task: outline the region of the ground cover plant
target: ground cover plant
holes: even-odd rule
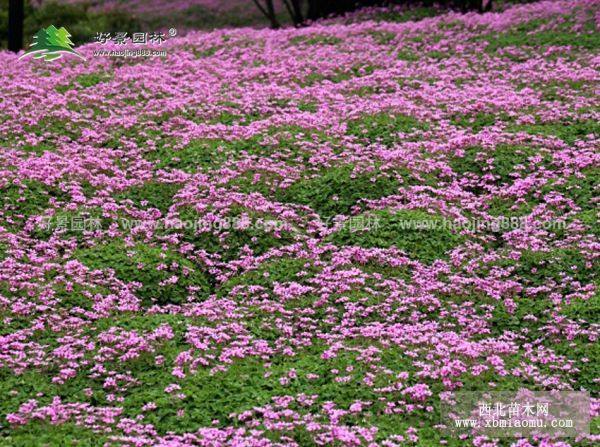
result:
[[[0,51],[0,443],[4,446],[370,446],[592,446],[598,441],[599,319],[598,267],[599,89],[600,1],[558,0],[510,6],[501,12],[422,14],[422,21],[407,21],[402,10],[377,8],[295,29],[224,29],[178,36],[162,43],[167,55],[151,58],[94,57],[98,44],[76,47],[86,60],[66,57],[51,64]],[[515,390],[523,387],[535,390],[585,390],[592,396],[591,433],[574,439],[488,439],[472,435],[459,439],[440,428],[439,403],[459,390]]]

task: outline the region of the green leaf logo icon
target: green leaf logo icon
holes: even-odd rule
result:
[[[53,25],[50,26],[37,32],[34,36],[34,42],[30,45],[30,49],[25,52],[19,59],[21,59],[31,55],[37,59],[43,58],[47,62],[56,60],[60,58],[65,54],[72,54],[84,60],[86,59],[72,48],[74,44],[70,39],[71,36],[63,26],[59,30]]]

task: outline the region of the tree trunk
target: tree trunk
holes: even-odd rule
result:
[[[24,11],[24,0],[9,0],[9,9],[8,32],[8,48],[10,51],[17,52],[21,50],[23,46],[23,33]]]
[[[269,16],[271,22],[272,28],[279,28],[280,26],[277,20],[273,3],[273,0],[266,0],[266,5]]]
[[[252,0],[258,8],[267,18],[271,24],[271,28],[275,29],[280,28],[280,24],[277,20],[273,3],[273,0],[265,0],[265,5],[263,6],[259,0]]]
[[[302,10],[301,0],[282,0],[291,18],[293,23],[295,27],[301,26],[304,22],[304,16]]]

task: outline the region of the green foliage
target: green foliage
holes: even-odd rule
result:
[[[429,125],[421,122],[411,116],[395,114],[388,112],[382,112],[374,115],[367,115],[359,119],[348,122],[348,134],[367,141],[373,143],[379,143],[390,146],[400,141],[399,133],[406,134],[414,132],[416,130],[425,130],[429,129]]]
[[[87,73],[85,74],[81,74],[76,77],[76,81],[81,87],[86,88],[92,87],[104,82],[106,82],[113,77],[104,73]]]
[[[511,174],[515,171],[515,167],[519,165],[527,165],[529,158],[534,156],[537,154],[537,150],[533,148],[525,146],[499,145],[494,152],[493,173],[498,176],[501,183],[506,183],[510,182],[512,178]],[[550,162],[550,158],[547,158],[546,162]]]
[[[515,204],[514,198],[510,197],[496,197],[491,198],[493,199],[488,202],[489,207],[487,211],[491,216],[498,217],[502,216],[510,218],[515,217],[523,217],[531,213],[537,202],[532,199],[524,203]]]
[[[524,388],[527,389],[542,391],[544,389],[528,378],[519,377],[509,374],[502,376],[497,373],[492,367],[478,375],[464,374],[460,377],[463,384],[462,391],[483,392],[490,390],[490,382],[495,384],[493,390],[499,392],[506,391],[510,391],[514,392]],[[516,367],[519,363],[519,359],[516,355],[512,357],[503,357],[507,367]]]
[[[318,108],[318,104],[314,102],[302,102],[298,104],[298,109],[303,112],[308,112],[313,113],[317,112]]]
[[[115,196],[117,200],[131,200],[137,208],[154,208],[159,209],[163,216],[167,214],[169,208],[173,203],[173,198],[182,186],[177,183],[162,183],[154,181],[148,181],[142,184],[130,187]]]
[[[191,47],[190,50],[194,55],[197,59],[210,57],[215,55],[217,51],[222,47],[216,45],[209,48],[201,50],[195,47]]]
[[[574,80],[552,80],[554,81],[545,82],[535,86],[542,94],[542,99],[546,101],[559,101],[566,102],[572,100],[567,97],[575,92],[579,95],[593,97],[594,94],[592,86],[588,83],[584,81]],[[528,83],[523,86],[530,86]]]
[[[53,24],[66,28],[72,35],[72,40],[77,46],[91,41],[99,30],[110,33],[139,29],[139,21],[129,14],[119,9],[111,9],[110,13],[95,12],[89,3],[68,3],[51,1],[43,3],[40,7],[31,9],[25,16],[25,38],[27,39],[34,35],[41,28],[45,28]]]
[[[580,212],[573,218],[578,220],[582,223],[587,227],[587,231],[593,234],[598,237],[600,237],[600,225],[598,221],[598,212],[595,207],[591,207],[590,209]]]
[[[249,194],[257,192],[266,197],[271,197],[277,189],[279,183],[285,178],[279,174],[268,172],[247,171],[243,174],[233,179],[227,183],[227,185],[236,189],[245,194]],[[254,176],[259,174],[260,178],[257,180]]]
[[[75,284],[72,288],[68,289],[61,285],[53,287],[56,293],[56,298],[60,300],[60,308],[67,312],[71,312],[78,313],[80,309],[91,310],[95,302],[83,293],[86,292],[95,295],[100,294],[105,296],[109,294],[110,290],[100,287],[85,287],[78,284]]]
[[[0,391],[4,397],[0,401],[0,417],[4,427],[6,423],[6,414],[17,411],[20,405],[35,396],[41,406],[49,404],[54,396],[60,397],[64,402],[85,401],[84,389],[88,387],[90,383],[83,375],[78,375],[61,385],[52,381],[52,375],[45,371],[29,370],[18,376],[8,368],[0,368]],[[99,434],[95,434],[84,428],[80,428],[70,423],[54,425],[39,421],[32,421],[31,423],[21,427],[13,427],[9,433],[1,430],[0,445],[5,446],[20,446],[25,447],[46,445],[50,446],[67,445],[96,446],[95,441],[103,438]],[[48,343],[39,332],[36,341],[40,343]],[[64,444],[69,441],[73,443]]]
[[[198,266],[179,254],[156,247],[140,244],[129,249],[120,242],[112,242],[105,245],[100,245],[87,249],[80,249],[73,256],[91,269],[114,269],[116,277],[125,282],[138,282],[143,285],[136,292],[147,305],[154,304],[183,303],[190,294],[188,290],[190,286],[199,287],[199,297],[205,297],[211,289],[211,277]],[[179,280],[173,284],[169,283],[165,285],[159,284],[175,275]],[[159,270],[159,265],[165,265],[166,268]]]
[[[30,144],[25,144],[21,149],[27,152],[30,152],[41,156],[45,152],[52,152],[56,150],[56,146],[51,142],[45,141],[47,142],[41,142],[34,145]]]
[[[300,86],[305,87],[314,85],[325,81],[329,81],[335,83],[339,83],[353,78],[357,78],[369,75],[375,71],[376,67],[370,65],[358,64],[348,69],[343,69],[341,68],[333,70],[332,72],[326,73],[319,71],[314,71],[310,73],[302,78],[297,78],[296,81]]]
[[[445,59],[451,56],[453,54],[451,53],[445,52],[434,50],[435,51],[430,51],[426,53],[427,58],[431,58],[439,61],[440,60]]]
[[[572,199],[582,210],[592,212],[598,209],[594,202],[598,195],[597,190],[600,183],[600,168],[591,167],[582,170],[583,176],[578,176],[572,175],[564,179],[559,179],[545,185],[541,190],[541,194],[546,194],[552,191],[558,192]],[[591,223],[590,218],[588,216],[588,222]]]
[[[178,337],[185,333],[186,327],[190,324],[201,324],[208,323],[200,317],[185,316],[181,314],[157,313],[146,313],[140,312],[138,313],[128,312],[100,319],[94,322],[94,330],[101,332],[106,331],[113,327],[117,327],[129,331],[137,331],[138,333],[151,332],[160,326],[166,324],[170,326]]]
[[[31,235],[42,240],[46,240],[53,234],[60,231],[62,238],[68,238],[75,237],[79,242],[83,241],[84,237],[90,231],[100,230],[109,228],[113,220],[104,216],[102,209],[98,207],[94,208],[85,208],[81,207],[75,210],[70,210],[63,208],[57,209],[52,216],[49,216],[32,230]]]
[[[268,135],[276,141],[264,142],[262,136],[256,136],[245,139],[226,140],[216,139],[195,139],[191,141],[182,149],[174,150],[171,144],[174,139],[158,134],[157,149],[146,153],[145,158],[156,163],[156,169],[178,169],[188,172],[196,172],[200,169],[207,170],[222,168],[225,163],[234,161],[242,157],[255,155],[260,157],[269,156],[280,158],[291,164],[298,163],[307,163],[311,153],[303,149],[300,143],[304,141],[328,141],[332,139],[323,132],[318,130],[296,126],[285,126],[267,129]],[[303,104],[307,107],[307,111],[314,110],[314,104],[309,103]]]
[[[600,377],[600,344],[587,339],[574,341],[568,340],[563,340],[557,343],[553,341],[548,345],[558,354],[565,356],[575,362],[575,367],[581,371],[572,375],[576,378],[576,390],[580,387],[591,392],[597,392],[597,378]],[[585,327],[590,325],[599,323],[600,309],[600,293],[596,291],[595,295],[591,298],[587,300],[576,299],[562,306],[560,313],[568,318],[579,322]]]
[[[491,335],[496,337],[502,335],[506,331],[523,334],[523,321],[527,321],[527,337],[538,342],[543,339],[545,345],[559,355],[564,356],[573,361],[579,372],[573,371],[570,376],[575,382],[575,389],[584,389],[592,392],[596,387],[596,380],[600,372],[600,345],[585,339],[577,342],[570,340],[556,340],[544,330],[544,326],[552,323],[551,315],[554,311],[554,306],[546,297],[540,296],[531,297],[523,296],[514,297],[515,310],[510,314],[503,304],[496,304],[490,322]],[[581,322],[586,326],[590,324],[597,324],[600,310],[600,296],[597,294],[589,300],[577,300],[563,306],[559,313],[566,317]],[[530,252],[523,254],[520,261],[522,265],[518,269],[522,272],[530,268],[537,262],[541,262],[541,280],[535,284],[541,284],[544,278],[552,279],[560,276],[559,269],[564,268],[568,269],[571,262],[560,261],[561,254],[553,254],[558,258],[558,262],[547,261],[552,255],[542,255],[538,253]],[[522,384],[515,377],[507,376],[500,381],[506,384],[500,389],[515,390],[521,385],[531,388],[540,386],[533,383]],[[483,384],[494,380],[490,377],[480,376],[475,377],[469,376],[465,385],[479,381]],[[535,320],[524,320],[528,316],[535,316]],[[587,271],[582,276],[594,277]]]
[[[460,157],[454,157],[450,160],[449,165],[455,173],[462,176],[467,173],[475,174],[475,175],[480,176],[484,174],[484,170],[488,165],[487,160],[491,155],[487,153],[479,146],[471,146],[464,150],[464,155]]]
[[[50,205],[50,198],[63,202],[69,200],[69,195],[65,193],[58,188],[53,186],[49,186],[35,180],[24,180],[21,187],[12,183],[0,188],[0,208],[6,211],[11,210],[13,216],[18,221],[18,216],[23,216],[24,220],[35,215],[41,215]]]
[[[62,445],[66,446],[93,447],[100,445],[110,445],[108,436],[103,435],[86,428],[78,426],[74,423],[68,423],[54,424],[47,422],[34,421],[24,426],[15,428],[10,435],[1,439],[2,445],[14,447],[48,446],[50,447]]]
[[[355,245],[367,248],[377,247],[382,248],[396,247],[406,252],[410,256],[425,262],[431,262],[437,259],[443,259],[445,254],[463,241],[463,237],[451,231],[447,221],[439,215],[433,215],[421,210],[400,210],[396,211],[378,210],[358,216],[354,226],[351,221],[330,237],[331,241],[338,245]],[[364,229],[359,228],[364,225]]]
[[[597,33],[576,33],[567,29],[563,30],[549,30],[533,32],[541,23],[537,21],[531,21],[518,26],[507,32],[499,34],[491,34],[483,38],[489,43],[486,47],[486,52],[493,52],[506,47],[529,47],[538,48],[548,46],[569,46],[591,50],[597,50],[600,46],[600,35]]]
[[[492,126],[502,119],[492,113],[482,112],[478,112],[473,115],[463,114],[457,115],[452,117],[451,122],[455,125],[467,128],[471,128],[475,132],[479,132],[486,127]]]
[[[298,36],[293,37],[288,41],[294,45],[298,45],[302,44],[311,46],[314,45],[335,45],[341,43],[343,39],[333,36],[322,35],[316,34],[310,34],[312,35]]]
[[[241,249],[245,246],[249,247],[255,255],[263,254],[272,248],[290,244],[296,241],[296,235],[294,230],[280,230],[282,223],[275,215],[253,211],[240,206],[235,206],[230,209],[227,215],[223,217],[221,224],[208,225],[196,211],[188,207],[180,209],[179,218],[183,225],[180,229],[173,225],[167,232],[181,234],[184,241],[191,243],[197,248],[212,253],[218,254],[225,260],[230,260],[238,257]],[[249,219],[250,225],[246,228],[239,228],[238,223],[244,214]]]
[[[81,132],[81,126],[69,121],[53,118],[43,118],[34,125],[25,126],[25,130],[34,133],[39,136],[47,137],[47,135],[52,135],[45,144],[47,145],[52,144],[54,147],[56,144],[55,140],[60,137],[65,137],[74,140],[80,136]]]
[[[265,118],[265,116],[258,113],[241,114],[229,112],[222,112],[214,118],[209,120],[209,123],[216,124],[222,124],[230,126],[233,125],[249,125],[254,121],[259,120]]]
[[[383,45],[388,45],[397,37],[396,33],[389,31],[385,31],[373,30],[366,33],[371,36],[378,44]]]
[[[598,393],[597,378],[600,377],[600,344],[596,342],[588,340],[581,340],[577,343],[565,341],[558,343],[553,342],[549,343],[551,348],[558,354],[566,357],[574,362],[574,365],[580,372],[574,372],[571,377],[575,379],[575,389],[583,389],[589,391],[593,396],[597,397]],[[598,318],[594,319],[598,324]]]
[[[457,175],[461,176],[467,173],[470,173],[480,177],[487,173],[491,173],[498,177],[497,184],[511,183],[513,179],[513,174],[517,166],[528,166],[530,158],[538,154],[538,150],[529,146],[516,146],[504,144],[499,146],[492,150],[485,150],[481,147],[477,146],[470,147],[465,150],[464,156],[460,157],[453,157],[450,161],[450,166]],[[551,162],[551,156],[545,155],[541,162],[548,166]]]
[[[147,414],[145,421],[154,425],[160,434],[169,431],[181,432],[189,431],[199,426],[210,426],[214,418],[222,424],[231,423],[230,413],[238,413],[271,403],[273,397],[302,393],[319,395],[321,401],[332,401],[342,408],[347,408],[356,400],[368,400],[377,402],[378,393],[360,382],[369,370],[365,364],[356,360],[356,353],[343,352],[334,358],[323,361],[321,356],[326,347],[320,343],[298,350],[295,356],[281,355],[274,356],[266,367],[263,360],[252,357],[235,360],[226,371],[212,374],[206,369],[201,369],[179,382],[187,399],[182,400],[174,399],[164,393],[162,387],[155,384],[162,379],[153,366],[142,373],[143,383],[154,385],[128,395],[124,403],[126,411],[135,411],[147,401],[157,402],[157,410]],[[382,364],[398,372],[412,369],[412,360],[397,348],[387,348],[383,354]],[[343,371],[350,366],[354,368],[347,383],[337,382],[333,369]],[[293,368],[298,376],[287,385],[280,384],[279,379],[287,374]],[[176,411],[181,407],[184,411],[185,417],[176,417]],[[305,376],[311,372],[319,377],[311,380]],[[376,403],[376,411],[382,404]]]
[[[21,144],[24,142],[20,135],[10,135],[5,139],[4,143],[12,146],[22,151],[40,155],[46,152],[54,152],[59,144],[58,140],[63,138],[74,139],[78,138],[81,133],[81,128],[71,121],[52,117],[38,119],[37,124],[28,124],[23,126],[25,132],[30,132],[40,137],[36,143],[29,143]],[[55,88],[64,92],[69,86],[57,85]]]
[[[565,276],[569,276],[583,284],[589,283],[593,280],[597,273],[596,269],[588,267],[586,258],[579,250],[563,248],[551,250],[547,252],[527,250],[522,252],[520,259],[514,264],[515,268],[513,274],[522,279],[525,285],[530,286],[537,286],[548,285],[550,281],[560,284]],[[504,266],[512,265],[505,261]]]
[[[165,376],[164,371],[157,372],[150,368],[146,374],[141,374],[144,383],[153,385],[143,392],[132,393],[127,397],[124,405],[136,414],[140,406],[149,401],[155,402],[158,406],[157,410],[147,415],[147,423],[152,423],[160,433],[174,431],[181,432],[185,430],[190,431],[199,426],[210,426],[214,418],[225,424],[232,412],[240,412],[255,406],[267,404],[279,391],[275,381],[264,378],[264,367],[256,360],[249,359],[235,361],[226,372],[211,375],[207,369],[201,369],[186,380],[180,382],[182,386],[182,391],[188,398],[178,403],[164,393],[163,389],[166,384],[156,385]],[[176,413],[181,408],[185,410],[185,418],[178,417]]]
[[[497,337],[508,331],[520,334],[524,326],[524,321],[527,321],[527,327],[531,337],[535,338],[541,336],[539,330],[543,324],[547,323],[550,316],[551,303],[543,297],[536,297],[518,296],[513,299],[516,308],[511,312],[501,303],[496,303],[492,313],[492,317],[489,321],[489,326],[492,336]],[[536,316],[536,321],[524,319],[529,316]]]
[[[597,324],[600,317],[600,292],[596,291],[595,295],[591,298],[586,300],[580,299],[576,299],[561,308],[561,314],[565,315],[565,316],[574,320],[583,320],[589,323],[595,323]]]
[[[394,178],[368,173],[353,174],[353,166],[346,165],[332,168],[322,172],[318,177],[299,180],[286,189],[278,190],[276,194],[278,200],[282,202],[295,203],[309,206],[324,218],[330,218],[339,214],[348,214],[353,206],[361,199],[376,199],[397,193],[400,186],[399,182]]]
[[[146,154],[146,158],[157,163],[156,168],[161,169],[171,168],[172,169],[179,169],[188,172],[194,172],[201,168],[208,169],[213,169],[219,167],[230,157],[237,152],[242,151],[250,151],[258,145],[256,139],[228,141],[208,139],[198,139],[192,141],[181,150],[174,150],[170,147],[164,146],[160,146],[154,151]]]
[[[593,120],[582,120],[584,121],[566,122],[557,122],[541,123],[526,125],[509,125],[508,130],[514,132],[525,132],[533,135],[548,136],[553,136],[558,138],[571,145],[577,141],[586,139],[586,136],[591,135],[596,138],[600,138],[600,123]]]
[[[301,282],[313,276],[317,272],[317,268],[310,264],[310,260],[295,258],[283,258],[264,263],[257,269],[248,271],[241,275],[235,276],[224,283],[217,289],[217,293],[222,296],[226,296],[234,287],[244,285],[244,286],[255,285],[270,288],[274,282],[281,283],[294,281]],[[296,275],[301,272],[309,273],[300,278]]]
[[[412,62],[420,60],[420,56],[412,51],[408,50],[399,50],[397,54],[398,59],[410,62]]]

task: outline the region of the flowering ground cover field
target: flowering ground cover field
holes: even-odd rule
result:
[[[345,23],[330,21],[300,29],[268,30],[239,29],[190,34],[165,41],[166,56],[154,58],[94,58],[95,43],[77,49],[87,60],[72,57],[49,63],[0,52],[0,446],[260,446],[283,445],[397,446],[592,445],[598,441],[599,322],[597,193],[600,131],[598,89],[600,1],[542,1],[484,15],[451,13],[404,24],[382,11]],[[460,390],[515,390],[523,387],[535,390],[585,390],[591,394],[591,434],[572,439],[488,439],[478,436],[452,437],[440,425],[439,404]]]

